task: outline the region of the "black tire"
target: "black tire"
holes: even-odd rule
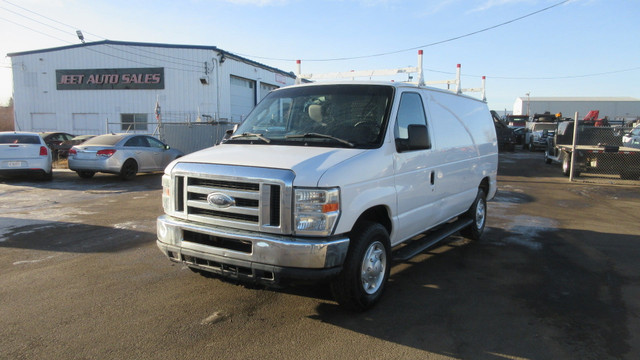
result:
[[[44,181],[52,181],[53,179],[53,172],[51,168],[50,170],[47,174],[46,172],[43,174],[41,179]]]
[[[384,290],[390,272],[391,254],[389,235],[385,227],[377,223],[371,222],[365,222],[353,230],[351,234],[349,251],[341,272],[330,284],[331,290],[334,297],[340,305],[352,310],[363,311],[372,307],[380,298]]]
[[[568,176],[570,176],[571,161],[571,157],[570,154],[566,153],[563,153],[562,170],[563,175]],[[574,174],[575,176],[575,171]]]
[[[462,216],[472,220],[472,223],[467,227],[461,230],[460,232],[463,237],[473,240],[480,240],[486,224],[487,214],[486,194],[484,190],[480,188],[478,192],[475,200],[467,212]]]
[[[122,167],[119,175],[122,180],[129,180],[134,179],[138,171],[138,167],[137,162],[133,159],[129,159],[127,160],[126,160]]]
[[[87,179],[92,178],[95,174],[95,172],[91,171],[84,171],[78,170],[77,173],[80,178]]]

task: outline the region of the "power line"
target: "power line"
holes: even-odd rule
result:
[[[633,68],[623,69],[597,73],[578,75],[574,75],[551,77],[512,77],[494,76],[489,77],[493,79],[514,80],[553,80],[570,79],[592,77],[613,74],[632,71],[640,70],[640,67],[635,67]],[[469,75],[467,76],[481,77],[477,75]]]
[[[202,65],[200,61],[189,59],[185,59],[168,55],[160,54],[138,48],[137,50],[149,53],[158,56],[162,56],[179,60],[191,62],[193,64],[187,64],[182,62],[166,61],[167,62],[196,69],[200,69]],[[3,0],[4,2],[23,10],[69,28],[74,30],[79,28],[51,18],[13,3],[7,0]],[[0,7],[2,9],[40,24],[54,29],[63,33],[68,34],[67,31],[45,23],[27,16],[6,8],[4,7]],[[104,46],[123,52],[142,57],[160,61],[157,57],[152,57],[136,53],[107,44]],[[36,32],[43,33],[36,30],[14,22],[10,21],[15,24]],[[83,32],[104,40],[108,40],[101,36],[87,32]],[[56,38],[57,39],[63,41],[62,39]],[[71,42],[65,41],[66,42],[72,44]]]
[[[54,36],[40,31],[29,27],[19,23],[13,21],[2,17],[0,17],[0,20],[3,20],[9,22],[13,24],[27,29],[38,33],[55,39],[69,44],[73,44],[73,43],[66,40],[64,40]]]
[[[565,0],[558,3],[513,19],[486,28],[450,38],[419,46],[393,51],[381,53],[366,55],[351,57],[316,59],[301,59],[301,60],[309,62],[323,62],[334,61],[353,60],[367,58],[377,57],[415,50],[421,49],[457,40],[491,30],[523,19],[551,9],[573,0]],[[271,58],[238,53],[238,55],[260,59],[284,61],[295,61],[299,59]]]
[[[497,28],[523,19],[551,9],[571,1],[572,0],[565,0],[544,8],[510,20],[479,30],[462,35],[439,41],[415,47],[383,53],[353,57],[348,57],[328,59],[307,59],[303,61],[334,61],[358,59],[388,55],[429,47],[471,36]],[[200,73],[202,65],[200,61],[162,54],[151,51],[145,49],[137,48],[135,50],[151,54],[156,56],[148,56],[123,49],[119,47],[108,44],[104,44],[106,47],[136,56],[150,59],[156,61],[162,61],[199,70],[190,70],[177,68],[165,67],[169,69],[195,73]],[[497,76],[486,75],[491,79],[512,80],[554,80],[580,78],[599,76],[631,71],[639,70],[640,67],[591,74],[575,75],[552,77],[519,77]],[[2,1],[23,10],[53,22],[67,27],[71,29],[77,29],[77,27],[64,23],[18,5],[6,0]],[[151,64],[100,51],[89,46],[83,48],[103,55],[147,66],[157,66],[157,64]],[[24,28],[69,44],[76,44],[2,17],[0,19]],[[67,34],[66,31],[16,12],[1,6],[0,8],[35,22]],[[296,59],[273,58],[256,56],[238,53],[238,55],[252,58],[283,61],[293,61]],[[159,59],[158,56],[184,61],[191,62],[194,64],[189,64],[181,62],[170,61]],[[453,72],[441,71],[433,69],[425,69],[425,71],[446,74],[454,74]],[[107,38],[88,32],[85,33],[107,41]],[[463,77],[482,77],[479,75],[474,75],[468,74]]]

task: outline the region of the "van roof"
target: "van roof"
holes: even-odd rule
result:
[[[343,85],[347,86],[352,85],[371,85],[390,86],[396,88],[403,88],[424,89],[464,97],[476,101],[483,102],[482,100],[465,94],[457,94],[453,91],[445,89],[428,86],[420,86],[414,83],[399,82],[391,81],[360,80],[342,80],[339,81],[315,82],[291,85],[280,89],[295,87],[302,87],[330,85]],[[273,90],[278,91],[279,89]]]

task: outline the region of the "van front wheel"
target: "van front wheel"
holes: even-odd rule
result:
[[[467,212],[464,217],[471,219],[472,223],[467,227],[460,231],[463,237],[473,240],[479,240],[484,230],[486,223],[487,210],[486,201],[486,195],[483,189],[478,189],[478,193],[474,202]]]
[[[388,232],[382,225],[371,222],[366,222],[352,231],[350,248],[341,273],[330,284],[333,295],[340,305],[358,311],[363,311],[371,307],[378,301],[382,294],[390,271],[390,244]]]

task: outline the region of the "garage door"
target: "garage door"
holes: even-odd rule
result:
[[[231,111],[231,121],[240,122],[246,118],[246,117],[256,104],[256,100],[255,82],[253,81],[238,77],[231,76],[230,81]]]
[[[273,85],[264,83],[260,83],[260,100],[266,96],[269,92],[278,88],[278,86]]]
[[[72,113],[73,129],[74,134],[100,134],[103,127],[99,118],[99,114],[95,113]]]
[[[31,127],[28,131],[34,131],[38,132],[47,131],[57,131],[56,113],[31,113]]]

